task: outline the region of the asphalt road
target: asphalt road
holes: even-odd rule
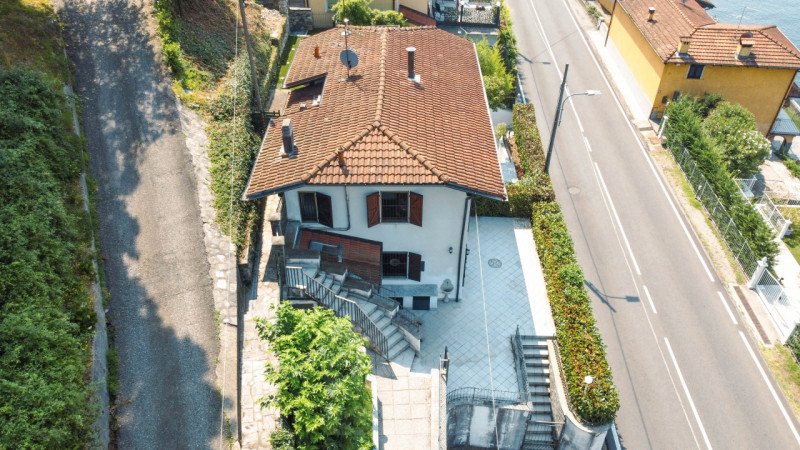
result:
[[[785,411],[789,411],[773,380],[764,372],[766,367],[740,318],[728,312],[732,305],[709,261],[607,83],[579,27],[591,27],[583,13],[576,14],[580,5],[572,0],[508,0],[521,52],[519,69],[526,97],[535,105],[542,137],[548,142],[564,64],[570,63],[568,86],[572,94],[596,88],[604,93],[598,97],[574,97],[566,103],[551,170],[558,201],[562,205],[590,291],[596,318],[607,347],[608,356],[621,397],[617,426],[626,448],[798,448],[797,424]]]
[[[109,313],[119,362],[119,387],[116,406],[118,448],[220,448],[221,401],[214,374],[219,346],[213,310],[212,292],[192,163],[180,131],[175,101],[167,81],[157,63],[141,0],[56,0],[56,6],[66,23],[67,50],[76,69],[77,92],[81,99],[83,125],[91,157],[91,169],[99,187],[100,238],[108,289],[112,292]]]

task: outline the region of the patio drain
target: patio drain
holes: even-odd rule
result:
[[[488,262],[489,267],[494,268],[500,268],[502,265],[502,261],[496,258],[491,258],[493,259],[489,259]]]

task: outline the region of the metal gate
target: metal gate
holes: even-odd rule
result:
[[[795,326],[800,320],[800,305],[791,301],[783,287],[780,280],[769,270],[765,268],[760,276],[756,273],[758,277],[754,288],[761,298],[769,313],[781,336],[782,341],[785,342],[791,334]]]

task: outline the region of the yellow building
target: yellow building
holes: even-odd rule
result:
[[[667,103],[683,94],[701,95],[707,92],[719,93],[727,100],[742,104],[754,114],[760,131],[767,134],[776,118],[800,67],[800,52],[776,26],[718,24],[695,0],[615,0],[602,0],[601,5],[613,11],[609,33],[611,38],[635,77],[642,91],[652,104],[652,115],[658,118],[662,115]]]

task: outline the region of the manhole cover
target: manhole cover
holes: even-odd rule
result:
[[[489,258],[488,264],[490,267],[495,268],[499,268],[502,266],[502,262],[498,259],[494,258],[490,259]]]
[[[580,193],[580,188],[576,187],[572,186],[574,187],[569,187],[568,190],[571,195],[576,195]]]

